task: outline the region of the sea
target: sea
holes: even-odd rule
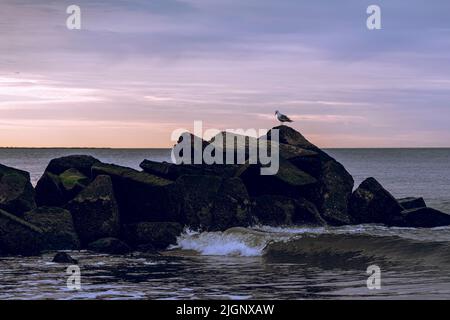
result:
[[[380,225],[363,225],[336,227],[312,227],[302,226],[272,227],[260,225],[249,228],[234,228],[221,232],[199,232],[187,230],[178,238],[178,242],[158,256],[139,253],[120,256],[93,253],[85,251],[71,251],[71,255],[79,261],[81,280],[81,290],[74,290],[68,283],[67,265],[51,263],[54,252],[35,257],[0,257],[0,299],[228,299],[232,300],[267,299],[450,299],[450,227],[443,227],[430,229],[408,228],[390,228]],[[328,153],[341,162],[354,177],[356,186],[367,177],[374,177],[396,197],[422,196],[430,207],[450,213],[450,149],[439,148],[433,149],[421,148],[417,149],[326,149]],[[5,148],[0,150],[0,163],[30,172],[33,185],[37,182],[51,159],[72,154],[88,154],[108,163],[114,163],[138,169],[142,160],[170,161],[170,149],[27,149]]]

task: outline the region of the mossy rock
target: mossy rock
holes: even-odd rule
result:
[[[67,208],[72,214],[75,227],[83,246],[100,238],[115,237],[119,234],[119,210],[114,193],[110,176],[101,175],[96,177],[94,181],[85,188],[80,194],[67,204]]]
[[[215,231],[216,230],[225,230],[228,228],[238,226],[247,226],[251,223],[250,210],[250,200],[245,186],[239,178],[223,178],[216,176],[194,175],[183,175],[176,182],[183,196],[183,209],[184,217],[183,222],[190,227],[195,229]]]
[[[43,230],[10,213],[0,209],[0,250],[2,254],[30,256],[31,255],[38,255],[44,247],[44,234]]]
[[[58,158],[51,160],[46,169],[45,172],[49,172],[54,174],[59,175],[68,170],[73,168],[80,172],[87,177],[91,177],[91,169],[93,165],[100,162],[99,160],[91,156],[87,155],[71,155],[67,156]]]
[[[54,207],[39,207],[25,214],[24,220],[40,228],[43,232],[45,242],[44,249],[47,250],[78,250],[80,247],[80,242],[77,234],[75,230],[71,213],[69,211],[62,208]]]
[[[5,166],[0,164],[0,208],[6,211],[19,216],[23,216],[24,213],[35,208],[36,207],[34,190],[30,180],[30,176],[28,172]]]
[[[106,175],[111,178],[115,194],[120,210],[123,223],[134,223],[146,221],[179,221],[180,217],[180,208],[181,204],[180,195],[175,187],[174,182],[154,175],[124,167],[110,164],[99,164],[92,167],[92,172],[94,177],[100,175]]]

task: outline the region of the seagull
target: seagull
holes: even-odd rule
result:
[[[286,122],[293,122],[290,118],[283,114],[282,114],[277,110],[275,113],[276,116],[279,122],[280,121],[281,123]]]

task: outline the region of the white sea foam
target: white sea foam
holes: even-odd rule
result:
[[[221,256],[244,256],[248,257],[255,256],[261,256],[268,242],[273,240],[280,241],[286,240],[292,237],[293,233],[271,232],[269,229],[265,230],[261,228],[232,228],[222,232],[194,232],[190,230],[185,231],[182,235],[178,237],[177,245],[172,248],[187,250],[194,250],[202,255]]]

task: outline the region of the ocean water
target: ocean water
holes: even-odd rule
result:
[[[82,290],[77,291],[68,290],[66,266],[52,263],[53,252],[37,257],[0,257],[0,299],[259,299],[392,299],[450,299],[450,227],[429,229],[395,228],[373,225],[317,228],[297,227],[274,228],[263,226],[248,228],[233,228],[223,232],[197,232],[186,230],[175,245],[159,256],[134,253],[126,256],[99,255],[84,251],[70,252],[80,262]],[[359,184],[365,177],[374,176],[396,197],[423,196],[430,206],[450,213],[450,149],[332,149],[327,151],[345,166]],[[29,171],[34,183],[38,180],[50,159],[69,154],[90,154],[105,162],[115,163],[136,168],[143,159],[169,160],[170,151],[165,149],[120,150],[113,149],[0,149],[0,163]],[[378,265],[381,271],[381,290],[367,289],[367,268],[371,265]]]

